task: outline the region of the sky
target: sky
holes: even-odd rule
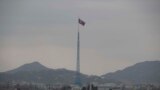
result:
[[[85,74],[92,75],[102,75],[109,72],[114,72],[114,71],[123,69],[128,66],[133,65],[136,63],[146,61],[153,61],[157,60],[160,61],[160,0],[0,0],[0,72],[2,72],[14,69],[26,63],[37,61],[46,66],[53,69],[64,68],[71,70],[76,70],[76,56],[77,40],[78,18],[80,18],[87,23],[84,27],[80,25],[80,60],[81,72]]]

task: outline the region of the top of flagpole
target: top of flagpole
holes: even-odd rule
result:
[[[78,22],[78,33],[79,31],[79,21]],[[79,20],[79,18],[77,19]]]

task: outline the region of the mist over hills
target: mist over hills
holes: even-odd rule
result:
[[[69,84],[73,84],[75,79],[76,72],[71,70],[63,69],[54,69],[48,68],[44,66],[38,62],[32,62],[34,63],[25,64],[13,70],[12,70],[5,72],[1,72],[0,75],[0,82],[7,82],[11,81],[18,82],[27,82],[31,83],[29,82],[40,83],[56,83]],[[89,76],[81,73],[80,75],[82,80],[82,82],[87,83],[91,81],[92,83],[95,79],[96,82],[101,78],[97,76]]]
[[[38,71],[49,70],[51,69],[44,66],[38,62],[32,62],[34,63],[25,64],[15,69],[8,71],[8,73],[15,73],[21,71]]]
[[[160,83],[160,61],[146,61],[144,62],[138,63],[132,66],[126,68],[122,70],[117,71],[112,73],[108,73],[104,75],[102,75],[102,77],[107,78],[113,79],[116,80],[123,82],[127,82],[140,83]]]
[[[75,79],[76,72],[71,70],[63,69],[54,69],[48,68],[44,66],[38,62],[32,62],[34,63],[25,64],[15,69],[5,72],[1,72],[0,75],[0,82],[7,82],[11,81],[18,82],[24,82],[47,83],[52,83],[57,84],[55,83],[69,84],[73,84]],[[160,83],[160,61],[146,61],[144,62],[138,63],[132,66],[126,68],[122,70],[119,70],[115,72],[105,74],[101,76],[91,76],[84,74],[80,74],[82,81],[84,84],[92,82],[102,83],[113,82],[120,83],[118,82],[122,82],[141,83]]]

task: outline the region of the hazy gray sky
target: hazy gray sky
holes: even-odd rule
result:
[[[71,70],[75,70],[76,64],[76,50],[78,17],[79,17],[86,22],[86,26],[80,27],[81,45],[81,72],[87,74],[101,75],[110,72],[118,70],[134,64],[141,61],[160,60],[160,0],[1,0],[0,3],[0,72],[9,70],[17,67],[23,64],[28,63],[35,61],[38,61],[44,65],[51,68],[66,68]]]

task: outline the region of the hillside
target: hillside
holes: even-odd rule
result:
[[[19,82],[25,82],[46,83],[50,83],[57,84],[55,83],[68,84],[73,84],[75,80],[76,72],[71,70],[63,69],[54,69],[48,68],[44,66],[38,62],[32,62],[34,63],[25,64],[13,70],[12,70],[5,72],[1,72],[0,75],[0,82],[12,82],[10,81]],[[80,73],[83,84],[85,84],[91,82],[103,83],[112,82],[137,83],[135,84],[146,83],[160,83],[160,61],[146,61],[144,62],[138,63],[132,66],[126,68],[122,70],[117,71],[112,73],[108,73],[104,75],[100,76],[91,76],[84,74]]]
[[[12,70],[5,72],[1,72],[0,75],[0,82],[8,82],[12,81],[17,82],[27,82],[44,83],[58,83],[69,84],[73,84],[75,80],[75,78],[76,72],[74,71],[69,70],[65,69],[51,69],[44,66],[38,62],[32,62],[34,63],[25,64],[13,70]],[[81,76],[82,82],[85,83],[92,82],[96,81],[94,82],[102,81],[100,77],[96,76],[89,76],[84,74],[80,74]]]
[[[138,63],[132,66],[125,68],[124,70],[120,70],[112,73],[108,73],[104,75],[102,75],[102,77],[108,79],[112,79],[124,82],[140,83],[160,83],[160,61],[146,61],[144,62]]]

